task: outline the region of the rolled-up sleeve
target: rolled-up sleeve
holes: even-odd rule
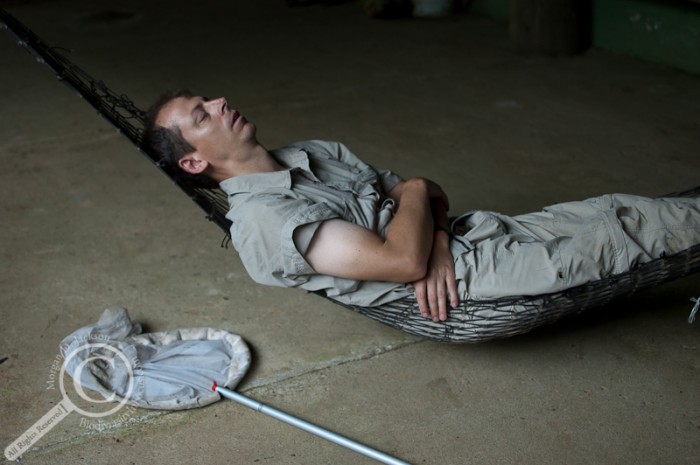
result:
[[[264,284],[289,287],[303,284],[306,280],[305,276],[315,273],[303,256],[316,230],[322,221],[340,217],[338,213],[325,203],[314,203],[304,200],[289,198],[282,196],[272,199],[268,196],[264,198],[251,198],[230,212],[235,219],[231,227],[232,241],[247,271],[255,281]],[[302,228],[295,244],[294,235],[296,228]]]

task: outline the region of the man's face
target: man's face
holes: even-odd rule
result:
[[[257,145],[255,126],[249,122],[237,111],[229,108],[226,99],[222,97],[214,100],[208,100],[198,97],[178,97],[167,104],[160,112],[156,120],[156,124],[163,127],[178,127],[185,139],[196,149],[195,153],[209,164],[216,165],[233,158],[245,159],[252,148]]]

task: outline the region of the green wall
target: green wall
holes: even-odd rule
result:
[[[637,57],[642,59],[676,67],[695,74],[700,74],[700,0],[592,0],[592,41],[594,46]],[[469,11],[501,21],[508,21],[511,0],[474,0]]]
[[[594,0],[592,37],[594,45],[617,52],[627,54],[647,60],[670,65],[695,73],[700,74],[700,4],[689,1],[615,0]]]
[[[510,0],[474,0],[470,6],[470,12],[476,13],[485,16],[501,21],[507,21],[509,16]]]

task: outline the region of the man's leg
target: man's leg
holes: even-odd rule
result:
[[[545,208],[540,212],[510,217],[494,214],[476,215],[469,220],[478,222],[466,236],[476,246],[474,250],[457,258],[458,277],[465,278],[459,285],[462,298],[494,298],[515,295],[535,295],[554,292],[624,272],[635,266],[666,254],[674,254],[700,242],[700,199],[673,198],[669,199],[652,199],[622,194],[614,194],[578,202],[570,202]],[[478,231],[489,231],[487,237]],[[469,237],[472,230],[475,237]]]

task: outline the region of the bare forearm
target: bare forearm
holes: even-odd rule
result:
[[[431,199],[431,208],[435,231],[439,229],[449,230],[449,223],[447,206],[445,204],[441,199]]]
[[[386,281],[408,283],[423,278],[427,271],[433,245],[433,218],[431,208],[431,191],[433,184],[422,178],[402,182],[398,188],[392,190],[392,196],[398,204],[398,208],[385,238],[363,227],[338,219],[326,220],[318,228],[304,256],[316,272],[349,279]]]
[[[435,229],[449,229],[448,211],[449,209],[449,201],[446,195],[438,184],[428,180],[424,180],[428,187],[428,192]],[[393,200],[398,205],[400,205],[403,188],[407,181],[401,181],[386,195]]]
[[[432,248],[428,264],[426,275],[420,279],[413,282],[416,297],[422,316],[431,317],[435,322],[447,320],[448,310],[448,305],[454,308],[459,304],[457,285],[454,270],[454,262],[450,247],[449,221],[447,214],[449,207],[446,195],[439,189],[442,195],[431,196],[431,203],[434,228]]]
[[[405,257],[414,274],[424,274],[432,247],[433,237],[433,218],[427,182],[422,179],[412,179],[403,183],[399,206],[386,237],[385,247],[390,249]]]

